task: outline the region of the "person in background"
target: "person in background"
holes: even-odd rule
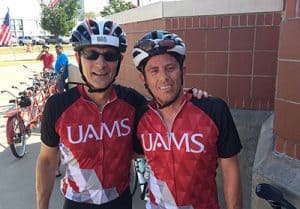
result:
[[[49,45],[43,45],[42,48],[41,52],[39,54],[36,59],[36,60],[40,60],[43,61],[43,72],[49,72],[53,71],[54,68],[53,65],[55,58],[55,56],[51,53],[49,51]]]
[[[69,65],[68,57],[63,51],[63,46],[60,44],[59,44],[55,46],[55,48],[57,55],[54,71],[58,76],[58,80],[57,80],[60,93],[61,92],[65,89],[67,91],[66,80],[68,77],[68,63]]]
[[[185,50],[185,45],[182,39],[177,35],[167,31],[160,30],[149,32],[136,42],[132,53],[134,63],[140,73],[140,77],[146,88],[153,97],[153,100],[143,107],[138,109],[135,124],[135,149],[138,154],[144,154],[150,167],[150,178],[149,183],[150,197],[146,205],[146,209],[157,209],[161,208],[168,209],[180,208],[207,209],[219,209],[215,177],[218,163],[221,167],[223,178],[225,199],[228,209],[242,209],[242,194],[238,158],[238,154],[242,148],[241,142],[229,109],[226,103],[221,99],[213,97],[198,99],[183,91]]]

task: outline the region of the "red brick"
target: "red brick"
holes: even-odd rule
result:
[[[230,98],[240,98],[242,102],[242,99],[246,99],[250,98],[250,78],[248,77],[235,77],[231,76],[230,78],[229,76],[228,89],[228,94]]]
[[[185,88],[197,88],[201,89],[206,90],[205,85],[205,80],[203,76],[199,75],[188,75],[188,74],[184,76],[185,82],[184,81],[185,85]]]
[[[230,53],[229,62],[229,73],[232,74],[238,74],[242,75],[251,74],[252,66],[252,52],[238,52],[234,53]]]
[[[252,95],[253,99],[261,101],[264,103],[269,103],[274,102],[275,92],[275,83],[276,79],[275,76],[273,77],[254,77],[253,80]]]
[[[207,50],[212,51],[228,50],[229,33],[229,29],[210,29],[212,30],[207,30]]]
[[[254,26],[255,24],[256,19],[256,15],[248,15],[248,26]]]
[[[168,30],[172,28],[172,20],[169,18],[168,18],[165,20],[166,24],[166,29]]]
[[[174,17],[176,18],[172,18],[172,27],[173,29],[177,29],[179,26],[179,22],[178,18]]]
[[[288,140],[287,139],[286,148],[286,153],[289,157],[294,158],[295,158],[295,143],[293,143]]]
[[[200,26],[200,17],[193,17],[193,28],[199,28]]]
[[[300,60],[300,20],[296,20],[283,21],[281,25],[280,43],[279,54],[279,58],[284,59],[295,59]]]
[[[247,25],[247,15],[241,15],[240,18],[240,26],[244,26]]]
[[[187,17],[186,20],[186,28],[192,28],[193,26],[193,17]]]
[[[207,53],[207,73],[218,74],[227,74],[227,69],[228,57],[227,53],[217,52],[213,52],[215,53]]]
[[[223,16],[216,16],[215,19],[216,17],[215,22],[215,27],[219,28],[223,27]]]
[[[179,20],[179,29],[185,29],[186,27],[186,21],[185,23],[186,19],[185,17],[179,17],[178,22]]]
[[[276,137],[275,144],[275,149],[276,151],[281,153],[285,153],[286,140],[282,139],[284,138]]]
[[[256,25],[264,25],[264,14],[257,14],[256,21]]]
[[[253,49],[254,35],[254,28],[244,28],[242,29],[233,29],[231,30],[230,39],[230,50],[251,50]]]
[[[224,76],[206,76],[206,85],[205,90],[206,90],[212,95],[226,99],[227,83],[227,78]]]
[[[275,102],[275,111],[274,129],[274,133],[279,136],[284,138],[297,144],[299,144],[300,142],[299,119],[300,117],[300,106],[299,104],[291,103],[283,101],[276,99]]]
[[[239,26],[239,16],[235,15],[234,14],[231,18],[231,27],[234,27]]]
[[[254,74],[257,75],[267,75],[276,76],[277,70],[277,52],[255,52],[254,56]]]
[[[285,14],[287,18],[292,18],[296,16],[296,4],[297,0],[286,0],[286,3]]]
[[[186,60],[185,65],[186,63],[186,72],[189,73],[204,73],[205,71],[205,54],[203,53],[199,53],[200,52],[196,53],[187,53]]]
[[[282,20],[281,14],[279,11],[278,13],[274,13],[273,21],[273,25],[277,26],[280,25],[280,24]]]
[[[207,19],[207,24],[208,28],[214,28],[215,26],[215,16],[208,16]]]
[[[206,46],[206,42],[205,44],[206,38],[206,32],[203,30],[187,30],[185,34],[185,41],[188,51],[201,51],[205,50]]]
[[[277,27],[264,27],[260,28],[257,28],[256,31],[256,38],[255,49],[260,50],[278,50],[279,38],[279,28]]]
[[[271,14],[265,14],[265,25],[272,25],[273,19],[273,13],[269,13]]]
[[[300,86],[300,70],[299,72],[300,67],[300,63],[298,62],[285,62],[281,61],[279,63],[278,78],[277,97],[283,99],[291,101],[298,103],[300,103],[300,92],[299,94]]]
[[[208,23],[207,22],[207,17],[205,16],[201,16],[200,19],[200,27],[202,28],[206,28]]]
[[[229,27],[230,26],[231,16],[223,16],[222,27]]]

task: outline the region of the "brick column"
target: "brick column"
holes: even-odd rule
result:
[[[277,82],[275,98],[275,109],[274,132],[276,136],[276,144],[275,148],[277,152],[285,154],[292,158],[300,160],[300,0],[287,0],[282,23],[280,29],[279,49],[278,62]]]

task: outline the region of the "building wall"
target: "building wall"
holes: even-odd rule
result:
[[[238,108],[264,110],[273,110],[274,104],[276,74],[279,33],[279,25],[281,21],[281,16],[280,12],[268,12],[266,13],[254,13],[226,15],[212,15],[185,17],[171,17],[132,23],[123,24],[124,29],[127,33],[129,44],[129,49],[132,49],[135,40],[150,30],[165,29],[176,33],[184,39],[187,46],[187,53],[185,79],[185,87],[195,87],[207,90],[213,95],[223,98],[233,108]],[[136,74],[133,76],[127,72],[131,71],[136,72],[132,62],[130,53],[127,53],[123,65],[124,70],[121,71],[120,82],[137,88],[143,92],[144,88],[139,81]]]
[[[299,127],[300,121],[300,82],[299,84],[300,76],[300,0],[294,0],[292,1],[286,1],[285,10],[282,23],[280,29],[279,49],[278,60],[277,85],[275,99],[275,113],[274,132],[276,136],[276,151],[285,154],[290,157],[300,160],[300,131]]]

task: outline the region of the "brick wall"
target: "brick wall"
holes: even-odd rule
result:
[[[300,131],[299,127],[300,121],[300,50],[300,0],[290,0],[286,1],[284,17],[280,29],[279,51],[278,60],[278,68],[277,85],[275,99],[275,110],[274,132],[276,136],[276,144],[275,148],[277,152],[283,153],[292,158],[300,159]]]
[[[129,41],[128,51],[125,57],[120,75],[119,82],[136,88],[145,93],[144,88],[138,78],[136,71],[133,66],[131,58],[131,50],[135,41],[145,33],[151,30],[164,29],[175,32],[185,40],[187,47],[187,53],[185,79],[185,87],[197,87],[203,89],[216,96],[223,98],[231,107],[236,108],[269,110],[273,110],[274,106],[275,87],[279,32],[279,25],[281,21],[281,15],[278,11],[269,13],[261,13],[222,15],[165,18],[121,25],[127,33]]]

